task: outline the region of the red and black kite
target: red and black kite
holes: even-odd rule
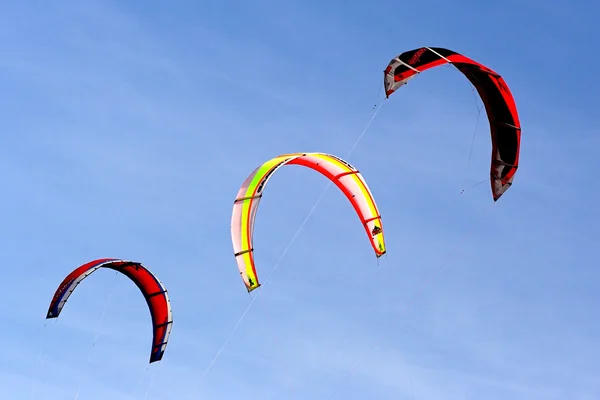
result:
[[[138,287],[146,299],[151,314],[153,327],[153,338],[150,363],[161,360],[167,344],[172,325],[172,313],[167,291],[161,282],[147,269],[139,262],[105,258],[92,261],[80,266],[68,275],[59,286],[53,297],[46,318],[57,318],[69,297],[81,281],[99,268],[108,268],[118,271],[132,280]]]
[[[508,86],[500,75],[491,69],[467,57],[453,51],[444,48],[430,47],[422,47],[403,53],[391,60],[384,72],[384,86],[387,97],[422,71],[446,64],[451,64],[464,74],[475,87],[483,101],[490,125],[492,145],[491,167],[490,176],[493,198],[496,202],[512,183],[518,167],[520,145],[521,129],[516,105]]]

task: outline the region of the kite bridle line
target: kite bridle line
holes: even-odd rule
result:
[[[476,119],[474,131],[472,136],[469,154],[467,163],[461,179],[461,195],[466,189],[465,185],[467,180],[467,175],[470,168],[474,146],[479,125],[481,114],[485,106],[480,106],[478,100],[476,93],[477,90],[473,83],[469,81],[474,99],[476,108],[478,113]],[[423,47],[430,51],[448,63],[441,68],[448,68],[457,69],[453,62],[438,52],[429,47]],[[423,72],[418,69],[405,62],[398,55],[394,60],[406,67],[414,71],[417,75]],[[480,185],[479,183],[474,186]]]
[[[156,379],[156,372],[152,373],[152,374],[147,387],[144,395],[143,400],[146,400],[148,397],[150,393],[150,391]],[[160,360],[156,363],[163,363],[163,360]]]
[[[132,392],[132,397],[135,397],[136,392],[137,392],[146,376],[146,373],[147,375],[149,368],[149,364],[145,369]],[[160,363],[161,359],[157,362]]]
[[[464,170],[462,180],[461,186],[463,187],[461,190],[461,194],[466,190],[465,185],[468,178],[467,177],[470,168],[473,152],[477,134],[482,111],[483,111],[484,107],[479,105],[478,99],[476,94],[476,90],[475,86],[471,83],[471,87],[472,93],[474,98],[475,106],[478,112],[475,124],[474,130],[471,141],[470,149],[467,163]],[[482,183],[478,183],[474,186],[477,186]]]
[[[49,335],[47,328],[48,322],[46,319],[43,327],[39,346],[39,350],[37,358],[35,376],[35,382],[32,388],[30,399],[33,400],[35,399],[40,381],[40,374],[43,370],[45,360],[47,355],[46,350],[46,335]],[[54,325],[58,321],[55,319],[52,323]]]
[[[89,366],[94,347],[100,336],[99,330],[101,330],[102,326],[114,288],[114,285],[110,285],[111,288],[105,302],[104,308],[99,321],[95,332],[93,341],[88,351],[88,354],[86,362],[86,366]],[[43,369],[46,356],[45,345],[45,332],[42,339],[41,357],[38,357],[38,364],[36,370],[36,375],[38,375]],[[82,386],[83,380],[86,376],[82,376],[81,378],[74,396],[75,400],[79,399],[79,394]],[[39,379],[36,379],[30,398],[34,400],[36,396]],[[51,323],[55,326],[58,321],[58,318]],[[44,325],[44,332],[48,324],[47,320]],[[118,275],[117,271],[114,276]]]
[[[97,342],[101,335],[101,331],[103,324],[108,308],[111,299],[113,294],[115,285],[110,285],[110,290],[105,301],[105,305],[98,323],[93,341],[89,349],[86,361],[84,371],[89,367],[94,349]],[[74,400],[79,400],[79,394],[81,390],[85,374],[82,374],[82,377],[80,378],[78,386],[74,396]],[[117,271],[115,271],[115,280],[117,279],[116,276],[120,273]]]
[[[299,227],[287,245],[271,270],[263,282],[260,289],[253,298],[252,295],[250,302],[211,361],[203,373],[199,384],[202,385],[205,381],[206,377],[221,354],[258,298],[262,292],[262,288],[270,279],[273,274],[278,268],[281,262],[297,238],[333,183],[330,180],[315,202]],[[383,99],[374,109],[370,118],[353,144],[346,155],[346,159],[349,159],[351,155],[369,129],[373,121],[379,112],[386,99]],[[194,391],[194,396],[197,390],[197,386]]]
[[[460,241],[453,246],[437,267],[424,278],[421,285],[409,297],[407,302],[399,308],[400,317],[403,317],[409,311],[416,300],[424,293],[426,288],[432,283],[434,279],[450,262],[450,257],[454,256],[460,247],[462,247],[472,235],[474,229],[474,225],[470,225],[472,226],[464,232]],[[378,342],[374,342],[359,360],[350,372],[343,378],[334,391],[326,400],[332,400],[341,390],[345,386],[345,382],[353,376],[360,368],[368,356],[377,346]],[[496,202],[492,202],[484,213],[485,216],[489,215]],[[409,373],[409,378],[411,389],[414,398],[414,392],[412,388],[412,379]],[[397,317],[396,322],[401,320]],[[389,302],[384,303],[389,304]]]

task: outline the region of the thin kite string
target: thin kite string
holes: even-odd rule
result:
[[[420,287],[411,295],[406,303],[400,307],[400,317],[404,316],[410,309],[414,303],[423,293],[427,287],[431,284],[433,280],[450,261],[450,259],[458,249],[460,247],[465,243],[470,236],[470,234],[474,228],[472,225],[471,228],[464,234],[459,243],[452,248],[449,255],[439,264],[437,268],[426,277]],[[340,383],[336,388],[333,393],[329,396],[327,400],[332,400],[341,390],[344,386],[344,383],[356,373],[362,365],[367,357],[378,344],[374,343],[365,354],[360,359],[354,367]],[[494,201],[486,213],[490,212],[495,203]],[[412,391],[412,379],[409,377]]]
[[[112,297],[115,285],[111,285],[111,289],[106,299],[104,308],[101,315],[98,325],[97,332],[93,340],[91,347],[88,352],[87,359],[85,363],[86,368],[89,366],[95,346],[102,333],[102,328],[105,317],[110,301]],[[74,397],[74,400],[79,399],[79,395],[83,384],[83,377],[81,379]],[[115,274],[115,276],[118,275],[118,270]]]
[[[43,359],[45,354],[45,337],[47,332],[46,329],[47,323],[44,323],[43,329],[42,331],[42,335],[39,348],[40,348],[37,358],[35,375],[36,377],[35,383],[32,390],[30,397],[33,400],[35,397],[40,377],[40,372],[42,364]]]
[[[288,244],[261,286],[260,290],[255,297],[253,297],[250,303],[240,318],[224,343],[203,376],[204,378],[218,357],[241,323],[241,322],[256,300],[262,291],[262,289],[277,268],[284,257],[293,244],[300,233],[322,200],[329,189],[332,185],[332,181],[329,181],[317,200]],[[372,110],[375,110],[367,123],[347,153],[345,159],[349,160],[350,157],[366,133],[385,102],[385,98],[377,105],[376,103]]]
[[[420,288],[410,297],[408,302],[401,307],[401,313],[407,312],[414,301],[424,292],[428,285],[432,282],[434,277],[442,270],[449,260],[447,258],[426,278]],[[476,108],[478,112],[472,137],[471,142],[469,155],[463,178],[465,181],[471,163],[474,147],[482,110],[477,100],[474,87],[472,87],[472,92]],[[341,383],[327,400],[332,400],[342,388],[345,381],[353,376],[358,370],[367,356],[376,345],[375,343],[349,373],[347,377],[343,379]],[[451,251],[450,257],[455,250],[462,245],[466,240],[468,236],[468,231],[459,243]],[[409,372],[409,378],[412,397],[414,398],[415,395],[411,377]],[[487,179],[468,187],[471,189],[478,186],[487,181]],[[467,187],[463,184],[463,188],[460,193],[461,195],[466,191]]]
[[[348,152],[346,156],[346,159],[350,157],[357,146],[367,132],[375,118],[385,103],[385,99],[380,102],[379,107],[375,107],[375,110],[367,124],[365,126],[360,134]]]
[[[42,335],[40,347],[40,352],[38,353],[35,376],[36,376],[35,383],[33,386],[30,398],[32,400],[36,398],[37,391],[41,378],[40,376],[44,366],[44,362],[46,358],[46,337],[48,334],[47,328],[48,322],[47,319],[42,329]],[[56,319],[54,319],[54,324],[56,323]]]
[[[137,392],[145,378],[147,373],[148,373],[149,367],[150,366],[147,366],[142,374],[135,387],[132,393],[132,397],[135,397],[136,392]]]
[[[290,241],[263,282],[262,286],[265,286],[273,274],[278,268],[281,262],[315,211],[329,189],[333,185],[330,180],[295,233]],[[208,366],[203,373],[201,382],[203,382],[217,360],[250,310],[255,302],[259,297],[263,289],[261,288],[256,295],[252,298],[250,302],[217,352]],[[361,132],[349,150],[346,158],[349,158],[368,130],[371,124],[379,112],[385,100],[383,100],[373,113],[370,119]]]
[[[151,389],[156,379],[156,372],[155,372],[151,374],[150,380],[143,398],[143,400],[147,400],[149,396]],[[164,361],[159,361],[159,363],[162,363]]]
[[[474,133],[472,139],[470,151],[468,160],[469,164],[472,158],[472,157],[475,139],[481,115],[481,113],[483,109],[479,104],[477,97],[475,93],[476,89],[473,85],[472,89],[472,93],[474,98],[475,105],[478,112],[478,113],[475,125]]]
[[[474,99],[475,105],[478,112],[472,137],[471,142],[469,155],[467,163],[465,167],[463,179],[463,188],[461,192],[462,194],[466,188],[464,188],[465,182],[469,179],[467,177],[471,164],[472,157],[480,120],[483,107],[479,105],[478,99],[475,93],[476,90],[474,86],[472,88],[472,92]]]

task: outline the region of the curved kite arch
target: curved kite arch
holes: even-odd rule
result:
[[[241,187],[234,202],[231,225],[231,233],[234,251],[239,271],[249,293],[260,286],[256,271],[253,254],[253,238],[254,224],[259,203],[267,183],[275,171],[285,165],[298,165],[310,168],[322,174],[332,181],[345,195],[352,204],[362,223],[377,257],[381,257],[386,251],[381,218],[378,208],[368,187],[361,174],[347,162],[333,155],[322,153],[295,153],[281,155],[270,160],[259,166],[246,178]]]
[[[403,53],[391,60],[384,72],[384,87],[387,97],[421,72],[434,67],[446,64],[452,64],[469,79],[478,92],[484,103],[490,125],[492,144],[492,151],[490,177],[493,198],[496,202],[512,184],[518,165],[520,149],[521,128],[515,101],[506,83],[500,75],[491,69],[465,56],[448,49],[435,47],[422,47]]]
[[[69,297],[82,280],[100,268],[109,268],[124,274],[137,285],[146,300],[152,317],[153,335],[150,363],[161,360],[165,351],[172,327],[172,314],[170,302],[167,291],[159,279],[140,263],[126,260],[105,258],[89,262],[77,268],[68,275],[59,286],[54,295],[47,313],[47,319],[58,317]]]

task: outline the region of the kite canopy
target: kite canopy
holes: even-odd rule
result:
[[[501,76],[491,69],[479,63],[453,51],[444,48],[430,47],[424,47],[403,53],[391,60],[384,72],[384,86],[387,97],[422,71],[445,64],[452,64],[467,77],[477,90],[484,104],[490,125],[492,144],[492,156],[490,176],[493,198],[496,202],[511,185],[518,167],[521,131],[516,105],[510,90]]]
[[[268,161],[257,168],[249,175],[243,183],[234,202],[231,225],[231,233],[234,251],[239,271],[249,293],[260,286],[256,272],[253,254],[253,239],[254,223],[259,203],[267,182],[276,170],[285,165],[298,165],[310,168],[322,174],[332,181],[346,196],[353,206],[359,217],[365,229],[377,257],[381,256],[386,253],[381,217],[372,195],[366,183],[359,172],[344,160],[332,155],[321,153],[294,153],[279,156]]]
[[[92,261],[77,268],[68,275],[59,286],[50,304],[46,318],[57,318],[69,297],[81,281],[99,268],[108,268],[120,272],[132,280],[138,287],[146,299],[151,314],[153,327],[153,338],[150,363],[161,360],[167,344],[172,325],[172,313],[167,291],[159,280],[139,262],[105,258]]]

